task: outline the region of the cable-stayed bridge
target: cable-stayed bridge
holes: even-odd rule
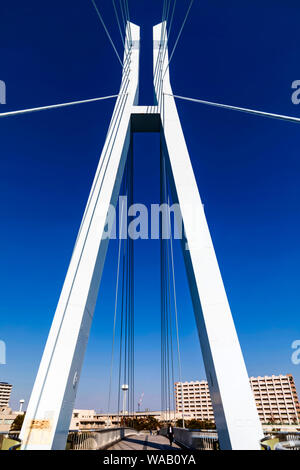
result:
[[[172,237],[168,236],[171,230],[170,203],[178,204],[177,222],[183,224],[184,230],[181,240],[182,249],[202,352],[213,405],[220,447],[224,449],[258,449],[262,433],[243,358],[206,220],[174,98],[189,100],[204,104],[276,119],[300,122],[298,118],[190,98],[172,93],[169,66],[187,20],[193,1],[189,5],[173,49],[169,55],[169,36],[172,29],[176,2],[164,1],[162,22],[153,28],[153,83],[155,94],[155,105],[139,106],[139,76],[140,28],[131,22],[127,1],[122,2],[120,11],[113,5],[124,48],[123,58],[121,58],[96,3],[91,0],[121,66],[121,83],[119,93],[86,100],[2,113],[0,117],[5,117],[106,99],[116,99],[115,105],[101,156],[81,224],[70,263],[33,390],[21,434],[22,449],[65,449],[70,421],[104,265],[112,225],[109,216],[111,207],[116,207],[119,195],[125,193],[129,207],[134,203],[133,136],[134,132],[157,132],[160,136],[160,193],[162,206],[160,234],[161,246],[161,327],[162,332],[161,355],[162,359],[161,390],[163,409],[170,411],[174,381],[173,357],[177,354],[179,382],[182,382],[173,247]],[[129,417],[134,415],[134,237],[119,236],[112,358],[116,354],[115,331],[118,309],[121,309],[122,332],[119,353],[118,412],[127,410]],[[125,223],[125,207],[121,204],[120,232],[128,235]],[[121,391],[123,386],[125,400],[121,404]],[[172,337],[172,321],[175,325]]]

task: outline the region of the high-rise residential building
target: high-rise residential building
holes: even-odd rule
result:
[[[175,382],[175,393],[176,413],[180,414],[184,412],[184,415],[188,416],[192,416],[196,419],[203,420],[209,420],[214,421],[214,417],[211,399],[207,381],[203,380],[202,381],[180,382]],[[181,399],[183,394],[183,400]]]
[[[9,406],[10,396],[11,395],[12,385],[9,384],[5,382],[0,382],[0,407],[7,407]]]
[[[300,424],[300,406],[295,385],[293,376],[290,374],[285,375],[257,377],[250,377],[250,383],[254,396],[260,420],[264,423],[269,423]]]
[[[260,420],[264,423],[300,424],[300,406],[295,385],[293,376],[291,374],[274,376],[252,377],[249,380],[254,396]],[[176,413],[188,415],[200,420],[209,420],[214,421],[214,415],[207,381],[180,382],[175,382],[175,391]]]

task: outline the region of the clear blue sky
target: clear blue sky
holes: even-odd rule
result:
[[[300,317],[299,312],[300,220],[299,151],[300,129],[298,125],[205,107],[198,104],[177,102],[191,158],[244,355],[249,375],[293,373],[300,393],[300,367],[291,363],[291,343],[300,337]],[[0,338],[7,343],[7,365],[0,365],[0,379],[13,384],[12,406],[16,407],[20,398],[28,400],[51,323],[102,146],[114,101],[89,104],[0,120],[0,190],[1,212],[0,250]],[[170,67],[173,90],[178,94],[273,112],[300,116],[300,107],[291,103],[291,82],[300,78],[299,45],[299,3],[294,1],[237,1],[200,1],[196,0]],[[0,78],[7,84],[7,105],[0,105],[0,112],[106,95],[118,92],[120,67],[89,0],[40,2],[16,0],[2,4],[0,22]],[[139,241],[136,245],[136,403],[141,391],[145,392],[143,407],[160,408],[160,362],[159,243],[155,241]],[[112,331],[116,269],[116,242],[111,242],[76,402],[77,407],[106,410]],[[204,379],[205,375],[180,251],[176,245],[175,254],[183,376],[185,380]],[[135,136],[135,199],[146,204],[159,202],[159,143],[156,135]],[[140,104],[152,104],[152,26],[160,21],[162,1],[129,0],[131,20],[141,26],[142,42]],[[110,1],[97,2],[121,53],[121,44]],[[170,44],[172,48],[189,0],[180,0]]]

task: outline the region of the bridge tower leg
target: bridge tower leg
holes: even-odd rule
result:
[[[79,379],[89,334],[109,240],[105,235],[106,219],[110,204],[116,205],[130,143],[131,131],[131,116],[132,106],[137,104],[138,96],[139,48],[140,27],[128,23],[126,37],[131,39],[126,44],[124,53],[122,79],[119,96],[116,102],[106,139],[85,210],[71,259],[53,321],[35,382],[21,433],[22,449],[65,449]]]
[[[162,126],[161,135],[163,151],[166,157],[168,173],[173,201],[179,203],[185,234],[182,244],[183,253],[198,331],[221,449],[260,449],[259,441],[263,434],[243,357],[226,294],[195,178],[174,99],[170,82],[168,64],[167,36],[164,22],[154,27],[153,31],[154,49],[154,75],[160,66],[161,72],[154,82]],[[199,133],[201,136],[201,123],[199,123]]]

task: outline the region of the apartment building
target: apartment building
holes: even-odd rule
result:
[[[214,417],[208,384],[206,380],[201,381],[181,382],[175,382],[175,392],[176,414],[181,414],[184,412],[185,417],[188,418],[192,417],[196,419],[214,421]],[[183,394],[183,400],[181,399]]]
[[[5,382],[0,382],[0,407],[7,407],[9,406],[10,396],[11,395],[12,385],[9,384]]]
[[[293,376],[290,374],[285,375],[257,377],[250,377],[250,383],[254,396],[258,412],[261,422],[266,423],[300,424],[300,406],[295,385]]]
[[[286,375],[257,377],[251,377],[249,380],[254,396],[259,416],[262,423],[300,424],[300,406],[293,377],[290,373]],[[175,382],[175,393],[176,413],[182,414],[184,411],[185,416],[192,415],[196,419],[214,421],[214,415],[207,381],[180,382]]]

